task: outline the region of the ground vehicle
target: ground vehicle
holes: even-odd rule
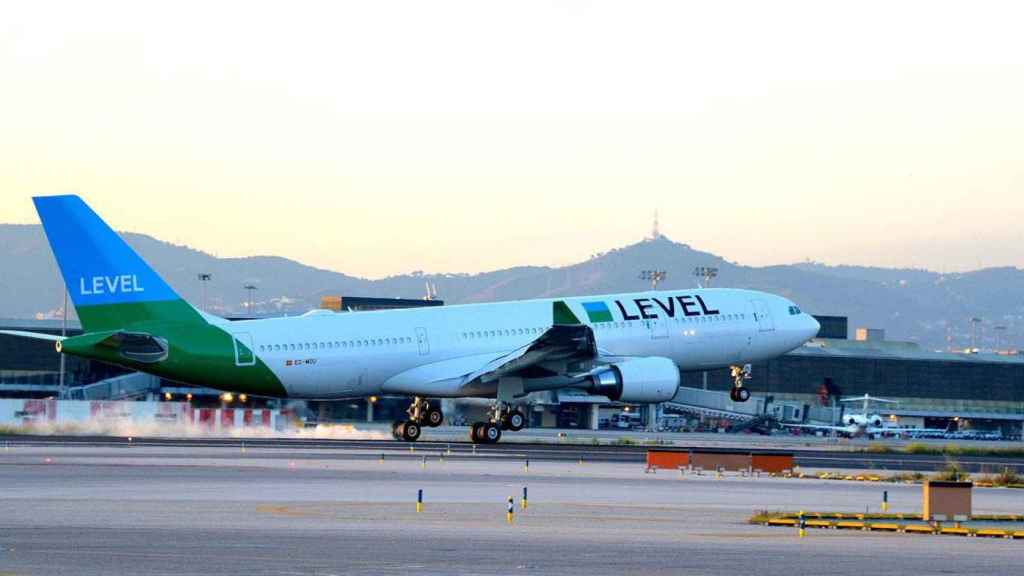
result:
[[[645,427],[642,417],[638,413],[632,412],[622,412],[611,416],[610,422],[610,429],[627,430],[643,430]]]

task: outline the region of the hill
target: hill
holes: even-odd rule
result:
[[[941,274],[925,270],[825,265],[813,263],[760,267],[745,266],[661,237],[622,247],[565,267],[522,266],[478,274],[424,274],[419,272],[373,280],[317,268],[279,257],[218,258],[191,248],[163,242],[145,235],[128,233],[124,237],[184,297],[199,306],[204,294],[197,274],[210,272],[206,301],[211,312],[222,314],[244,314],[247,294],[242,285],[257,284],[255,311],[268,314],[300,313],[316,305],[323,294],[418,298],[424,294],[427,281],[436,285],[440,297],[450,303],[460,303],[630,291],[647,288],[637,275],[641,269],[663,269],[669,273],[660,288],[687,288],[696,285],[692,272],[696,266],[716,266],[720,271],[714,285],[763,290],[786,295],[814,314],[849,315],[850,325],[886,328],[889,338],[920,342],[928,348],[945,348],[950,336],[955,347],[970,345],[970,317],[985,318],[978,343],[985,347],[1020,342],[1024,327],[1024,269],[993,268],[958,274]],[[27,318],[59,314],[63,287],[41,228],[35,225],[0,225],[0,317]],[[994,325],[1008,327],[997,334]]]

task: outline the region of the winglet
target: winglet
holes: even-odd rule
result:
[[[575,315],[564,301],[555,301],[553,304],[553,325],[580,325],[581,323],[577,316]]]

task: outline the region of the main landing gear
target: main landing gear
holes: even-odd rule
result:
[[[395,439],[410,442],[414,442],[419,439],[423,426],[436,427],[442,424],[444,419],[443,413],[439,407],[433,406],[427,401],[420,397],[415,397],[407,412],[408,420],[395,421],[392,426],[392,434]]]
[[[744,381],[751,379],[752,368],[750,364],[746,364],[742,366],[730,366],[730,372],[735,384],[730,391],[730,399],[735,402],[744,402],[748,401],[751,395],[749,390],[744,387]]]
[[[526,427],[526,415],[518,408],[513,408],[506,402],[496,402],[492,409],[489,421],[474,423],[471,428],[470,437],[471,441],[476,444],[492,444],[499,441],[503,430],[518,431]]]

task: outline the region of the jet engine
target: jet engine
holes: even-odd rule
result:
[[[612,400],[641,403],[656,403],[670,400],[676,395],[680,380],[679,369],[671,359],[660,357],[649,357],[623,361],[600,368],[590,376],[591,384],[587,389],[589,393],[605,396]]]
[[[872,426],[877,428],[883,426],[883,419],[878,415],[871,415],[867,416],[859,414],[856,414],[845,417],[844,419],[848,425],[855,426]]]

